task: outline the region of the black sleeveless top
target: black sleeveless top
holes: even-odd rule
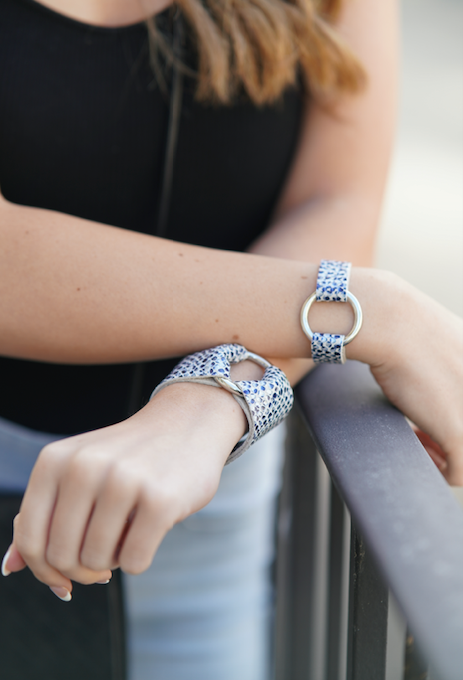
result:
[[[148,38],[144,23],[122,28],[94,27],[69,19],[31,0],[0,0],[0,187],[5,198],[14,203],[45,208],[148,234],[155,232],[168,116],[168,101],[157,85],[148,61]],[[297,141],[303,100],[296,89],[287,91],[278,105],[256,108],[243,97],[230,107],[203,106],[194,101],[192,83],[185,83],[167,234],[170,239],[222,249],[243,250],[265,229],[288,170]],[[0,417],[46,432],[69,434],[104,426],[126,418],[134,370],[132,365],[73,366],[0,358]],[[143,375],[142,402],[177,361],[161,361],[148,364]],[[159,16],[167,27],[168,11]]]

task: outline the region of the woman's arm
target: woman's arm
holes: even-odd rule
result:
[[[396,1],[347,0],[336,28],[365,67],[367,82],[365,90],[354,96],[344,96],[330,110],[315,101],[308,103],[298,151],[274,216],[273,225],[254,245],[252,251],[267,255],[314,261],[324,258],[347,260],[359,266],[372,266],[375,239],[394,136],[397,100],[398,10]]]
[[[223,464],[230,450],[244,430],[244,419],[229,393],[201,385],[172,385],[159,393],[151,402],[133,417],[113,426],[53,443],[43,450],[35,467],[15,526],[13,547],[5,564],[8,570],[16,571],[28,565],[37,577],[65,596],[72,587],[71,579],[86,583],[108,578],[110,569],[118,565],[130,573],[138,573],[147,568],[162,538],[172,525],[209,502],[217,488]],[[353,345],[362,338],[375,377],[391,400],[441,445],[448,458],[447,480],[455,484],[463,484],[463,330],[461,321],[425,296],[394,277],[377,278],[373,271],[363,307],[368,321]],[[246,378],[243,374],[235,373],[234,379]]]
[[[307,345],[302,336],[296,345],[274,333],[271,322],[276,310],[293,301],[288,317],[293,314],[315,283],[315,267],[250,259],[242,255],[188,246],[110,227],[54,212],[10,204],[1,198],[0,202],[0,354],[54,362],[81,363],[122,362],[170,356],[237,339],[268,356],[307,356]],[[277,209],[274,225],[251,249],[266,255],[316,262],[321,257],[337,257],[369,265],[390,145],[394,99],[395,43],[394,4],[360,0],[347,4],[340,28],[366,65],[370,86],[361,96],[341,102],[334,114],[328,114],[318,105],[310,105],[295,163]]]
[[[250,252],[276,257],[317,262],[325,258],[350,261],[359,266],[373,266],[375,241],[394,134],[397,96],[398,12],[397,3],[366,0],[345,3],[336,28],[362,63],[367,77],[367,87],[355,96],[344,97],[330,110],[315,101],[308,101],[298,148],[288,180],[278,203],[271,227],[250,247]],[[274,360],[295,384],[312,366],[311,360],[281,360]]]
[[[224,342],[239,342],[265,356],[294,357],[310,356],[309,344],[299,327],[298,316],[303,301],[315,288],[317,265],[186,245],[50,212],[6,204],[0,209],[3,220],[0,271],[0,351],[3,355],[54,362],[83,363],[124,362],[180,355]],[[351,313],[342,305],[319,306],[312,315],[314,328],[343,331],[350,326]],[[372,278],[378,281],[385,275],[358,269],[352,277],[352,290],[368,307]],[[375,323],[373,311],[366,325]]]

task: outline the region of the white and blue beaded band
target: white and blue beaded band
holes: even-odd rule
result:
[[[301,323],[303,331],[311,341],[312,360],[316,363],[345,363],[346,359],[345,346],[354,339],[362,326],[362,311],[357,299],[348,291],[351,263],[327,260],[322,260],[318,272],[316,290],[305,302],[301,311]],[[354,311],[354,326],[348,335],[312,332],[308,320],[308,315],[310,308],[314,301],[331,302],[350,302]]]
[[[157,387],[152,393],[151,398],[167,385],[180,382],[194,382],[224,388],[231,392],[245,413],[249,426],[249,431],[236,445],[227,460],[227,464],[238,458],[254,443],[281,422],[290,411],[294,400],[292,388],[284,373],[261,357],[236,344],[226,344],[199,352],[185,357]],[[230,377],[230,364],[242,362],[249,359],[266,369],[260,381],[241,381],[231,382]]]

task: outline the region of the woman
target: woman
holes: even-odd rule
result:
[[[20,427],[61,436],[94,430],[46,445],[32,474],[4,566],[5,574],[27,566],[62,599],[69,599],[73,580],[83,583],[105,582],[117,565],[130,575],[145,572],[167,531],[176,524],[158,553],[165,573],[182,561],[184,584],[205,571],[206,563],[184,564],[182,522],[212,500],[228,455],[247,428],[244,416],[228,392],[191,384],[170,385],[126,421],[135,374],[129,364],[179,356],[223,343],[238,342],[279,364],[294,383],[310,368],[310,346],[298,323],[300,306],[315,286],[318,259],[325,256],[369,266],[391,143],[395,90],[395,5],[363,0],[346,4],[335,26],[365,67],[369,84],[361,91],[362,73],[349,51],[332,34],[336,3],[323,3],[324,22],[311,5],[237,2],[222,13],[211,4],[212,24],[201,3],[182,2],[187,32],[185,63],[195,67],[189,43],[197,41],[199,77],[195,102],[192,81],[186,81],[169,216],[168,241],[149,235],[156,221],[167,114],[163,96],[163,60],[169,60],[169,47],[156,54],[170,30],[170,11],[160,15],[152,55],[158,84],[149,69],[144,20],[165,10],[166,2],[0,0],[2,48],[1,198],[1,265],[0,342],[5,380],[1,416]],[[363,305],[365,326],[348,349],[348,357],[368,363],[387,396],[443,448],[448,481],[462,484],[461,355],[454,346],[462,331],[457,319],[403,282],[383,272],[354,268],[350,288]],[[158,615],[156,632],[171,631],[159,649],[141,652],[136,585],[129,597],[134,634],[133,678],[265,678],[265,592],[260,585],[249,592],[249,580],[262,578],[269,560],[267,534],[278,477],[278,458],[251,452],[223,473],[223,507],[240,506],[239,490],[270,479],[257,509],[251,505],[229,533],[219,523],[213,560],[225,555],[222,535],[235,551],[246,523],[263,516],[248,541],[264,545],[259,555],[237,565],[240,576],[232,589],[237,602],[256,601],[243,616],[254,623],[250,632],[228,601],[204,623],[199,656],[185,646],[186,629]],[[320,331],[347,331],[351,323],[350,310],[332,303],[313,306],[310,325]],[[176,361],[146,366],[141,391],[143,402]],[[260,376],[259,367],[246,362],[233,367],[233,380]],[[303,100],[296,83],[298,63],[313,96]],[[28,386],[15,404],[10,387],[20,382]],[[201,605],[179,617],[203,620]],[[221,595],[227,592],[229,574],[218,580]]]

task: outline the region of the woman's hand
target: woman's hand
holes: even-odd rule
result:
[[[427,296],[397,277],[387,275],[389,290],[389,305],[379,307],[378,313],[382,319],[377,327],[377,341],[370,341],[370,348],[377,357],[368,354],[372,373],[386,395],[418,428],[417,434],[449,483],[458,486],[463,485],[463,321]]]
[[[119,566],[128,573],[137,574],[148,568],[161,541],[172,526],[208,503],[215,493],[226,458],[246,429],[246,419],[238,404],[227,391],[202,385],[177,384],[165,388],[146,406],[131,418],[115,425],[52,443],[43,449],[35,466],[18,516],[15,521],[13,544],[4,566],[7,572],[18,571],[27,565],[39,580],[49,585],[60,598],[69,600],[73,580],[85,584],[108,581],[112,569]]]

